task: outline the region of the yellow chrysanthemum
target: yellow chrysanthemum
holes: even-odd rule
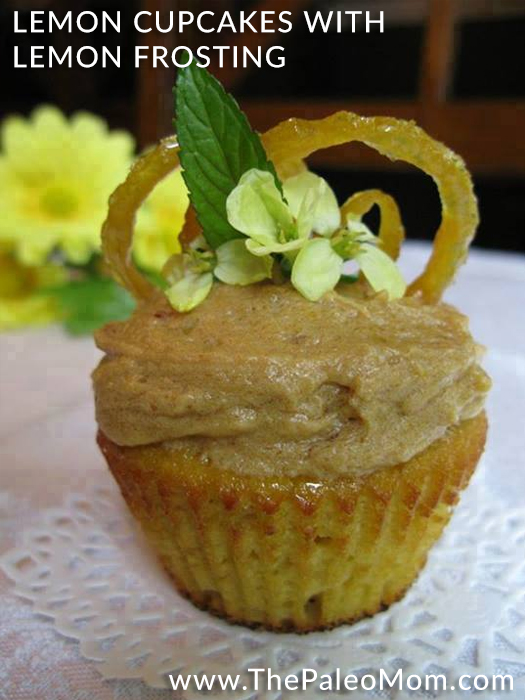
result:
[[[60,284],[65,281],[68,272],[63,268],[53,265],[49,265],[38,267],[25,267],[10,254],[5,252],[0,252],[0,330],[7,330],[28,325],[43,325],[59,319],[59,312],[52,297],[38,292],[43,288]]]
[[[35,110],[30,119],[15,117],[7,118],[1,127],[0,178],[0,241],[8,243],[22,263],[28,265],[41,265],[46,262],[51,252],[58,249],[70,262],[81,264],[87,261],[93,251],[99,249],[100,229],[107,211],[107,200],[112,191],[125,177],[132,159],[134,141],[130,135],[121,131],[109,132],[106,123],[98,117],[85,113],[78,113],[68,120],[56,107],[44,106]]]
[[[160,272],[164,264],[171,255],[180,252],[181,248],[178,238],[183,226],[186,212],[189,202],[187,190],[179,169],[166,177],[152,192],[138,213],[134,245],[134,252],[137,262],[143,269],[154,272]]]

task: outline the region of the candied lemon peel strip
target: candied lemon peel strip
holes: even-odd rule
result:
[[[426,303],[437,303],[465,259],[479,221],[478,209],[471,178],[462,159],[445,146],[432,138],[413,122],[386,117],[364,117],[348,112],[339,112],[320,120],[290,119],[280,123],[261,136],[266,150],[281,176],[290,176],[303,168],[303,161],[317,150],[355,141],[362,142],[392,160],[402,160],[417,167],[432,177],[437,186],[442,206],[442,220],[434,239],[433,250],[423,273],[408,286],[407,294],[420,294]],[[109,268],[116,280],[130,291],[137,300],[148,299],[154,288],[134,266],[131,255],[135,214],[142,203],[160,180],[179,166],[177,138],[171,136],[137,161],[126,180],[111,197],[108,216],[102,231],[103,252]],[[377,189],[356,193],[343,206],[341,213],[362,216],[376,203],[381,213],[380,240],[382,249],[396,260],[404,236],[404,232],[396,202],[389,196]]]
[[[178,154],[179,148],[176,136],[165,139],[138,159],[131,169],[126,180],[114,191],[109,201],[108,215],[102,229],[102,251],[109,271],[118,283],[125,287],[137,301],[145,300],[155,291],[155,287],[141,274],[133,264],[132,253],[135,218],[139,208],[158,183],[172,171],[180,166]]]
[[[458,268],[465,260],[470,243],[475,233],[479,220],[477,204],[470,176],[462,159],[445,146],[432,138],[413,122],[385,117],[364,117],[348,112],[338,112],[324,119],[314,120],[291,119],[280,123],[263,135],[263,143],[270,159],[277,163],[305,159],[317,150],[355,141],[360,141],[392,160],[402,160],[414,165],[432,177],[437,185],[442,205],[442,221],[434,239],[433,250],[424,272],[408,287],[407,294],[421,293],[425,301],[431,303],[439,301],[445,289],[452,281]]]
[[[341,211],[343,222],[350,215],[362,218],[374,205],[378,206],[380,211],[379,244],[380,248],[394,260],[398,259],[402,243],[405,237],[405,231],[397,204],[394,198],[388,194],[378,189],[373,189],[355,193],[342,206]]]

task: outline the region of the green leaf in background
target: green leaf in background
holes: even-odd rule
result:
[[[62,286],[47,290],[45,293],[50,294],[54,297],[63,315],[65,329],[73,335],[80,335],[92,333],[107,322],[126,319],[135,308],[135,303],[130,294],[110,278],[91,276],[85,279],[72,281]]]
[[[271,172],[278,187],[282,191],[274,166],[268,159],[260,138],[251,128],[247,119],[234,99],[210,73],[193,62],[188,67],[180,69],[175,90],[176,104],[176,129],[181,150],[180,155],[184,178],[203,233],[209,245],[215,249],[227,241],[242,236],[228,221],[226,214],[226,200],[245,172],[253,168]]]

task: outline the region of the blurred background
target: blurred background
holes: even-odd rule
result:
[[[83,108],[105,117],[111,126],[130,130],[143,147],[171,131],[172,108],[171,90],[175,70],[132,67],[135,43],[168,46],[247,42],[252,45],[276,43],[286,46],[286,68],[212,69],[245,108],[254,126],[262,131],[287,116],[319,117],[341,109],[411,118],[462,155],[473,173],[482,215],[476,246],[525,252],[525,85],[523,69],[525,62],[525,0],[348,0],[75,0],[74,11],[122,11],[122,34],[38,34],[38,45],[52,44],[63,51],[67,45],[122,45],[122,67],[18,70],[13,68],[13,44],[35,43],[35,36],[13,33],[12,10],[51,9],[59,16],[71,8],[70,0],[3,0],[1,8],[0,64],[2,68],[2,94],[0,118],[15,112],[27,115],[39,103],[54,103],[67,113]],[[440,212],[437,194],[429,178],[401,164],[392,164],[364,147],[351,146],[316,154],[311,165],[331,182],[341,199],[355,190],[378,186],[397,197],[410,238],[430,238],[436,228]],[[288,34],[201,35],[187,28],[182,36],[154,32],[138,36],[133,27],[133,16],[141,9],[165,13],[171,10],[234,12],[251,9],[294,12],[294,30]],[[342,34],[316,32],[310,35],[301,16],[303,10],[384,10],[385,32],[364,33],[364,22],[353,35],[350,24]]]
[[[246,45],[252,52],[276,44],[285,47],[286,67],[240,68],[212,63],[211,70],[237,98],[255,128],[261,132],[287,117],[319,118],[342,108],[366,115],[389,115],[413,120],[462,156],[473,175],[482,220],[474,246],[525,253],[525,0],[323,0],[75,0],[73,12],[121,13],[121,32],[92,32],[14,33],[13,10],[20,12],[20,26],[27,28],[30,10],[52,10],[59,19],[72,9],[70,0],[0,0],[0,64],[2,68],[2,97],[0,107],[0,330],[61,321],[70,333],[87,334],[109,320],[129,315],[134,300],[110,278],[100,252],[100,229],[107,212],[107,199],[142,149],[172,132],[174,68],[151,68],[151,60],[134,69],[134,45],[165,46],[170,52],[177,46]],[[360,189],[379,188],[393,195],[399,204],[409,239],[431,239],[439,225],[441,209],[436,187],[428,176],[402,163],[392,163],[366,147],[354,144],[315,153],[309,165],[330,182],[341,201]],[[179,250],[178,239],[187,205],[187,195],[180,174],[174,173],[148,198],[138,215],[133,254],[137,265],[162,286],[160,273],[167,258]],[[169,26],[169,12],[212,10],[217,21],[226,12],[292,11],[293,29],[289,34],[224,32],[200,35],[193,25],[182,32],[138,34],[133,25],[134,15],[143,10],[159,14],[161,27]],[[81,46],[106,47],[113,53],[121,46],[121,67],[67,68],[14,69],[14,46],[26,57],[32,45],[53,46],[60,57],[70,45],[74,55]],[[363,20],[353,33],[350,18],[342,33],[308,32],[302,11],[365,10],[374,18],[383,10],[386,30],[366,32]],[[366,222],[377,231],[378,211],[367,213]],[[102,118],[108,126],[93,116],[70,118],[80,110]],[[33,110],[43,104],[54,105],[52,110]]]

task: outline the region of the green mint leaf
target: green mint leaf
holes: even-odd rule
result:
[[[189,195],[208,244],[215,249],[229,240],[241,237],[240,233],[229,224],[226,213],[226,201],[232,190],[236,187],[241,176],[248,170],[254,168],[271,172],[281,193],[282,189],[273,164],[268,159],[260,138],[251,128],[247,119],[234,99],[210,73],[193,62],[187,67],[180,69],[175,89],[176,107],[176,129],[181,150],[180,158],[183,169],[183,176],[189,191]]]
[[[83,335],[92,333],[107,322],[126,319],[134,309],[135,304],[129,293],[110,278],[91,276],[82,279],[69,282],[65,285],[46,290],[44,293],[53,295],[63,315],[64,328],[72,335]]]

